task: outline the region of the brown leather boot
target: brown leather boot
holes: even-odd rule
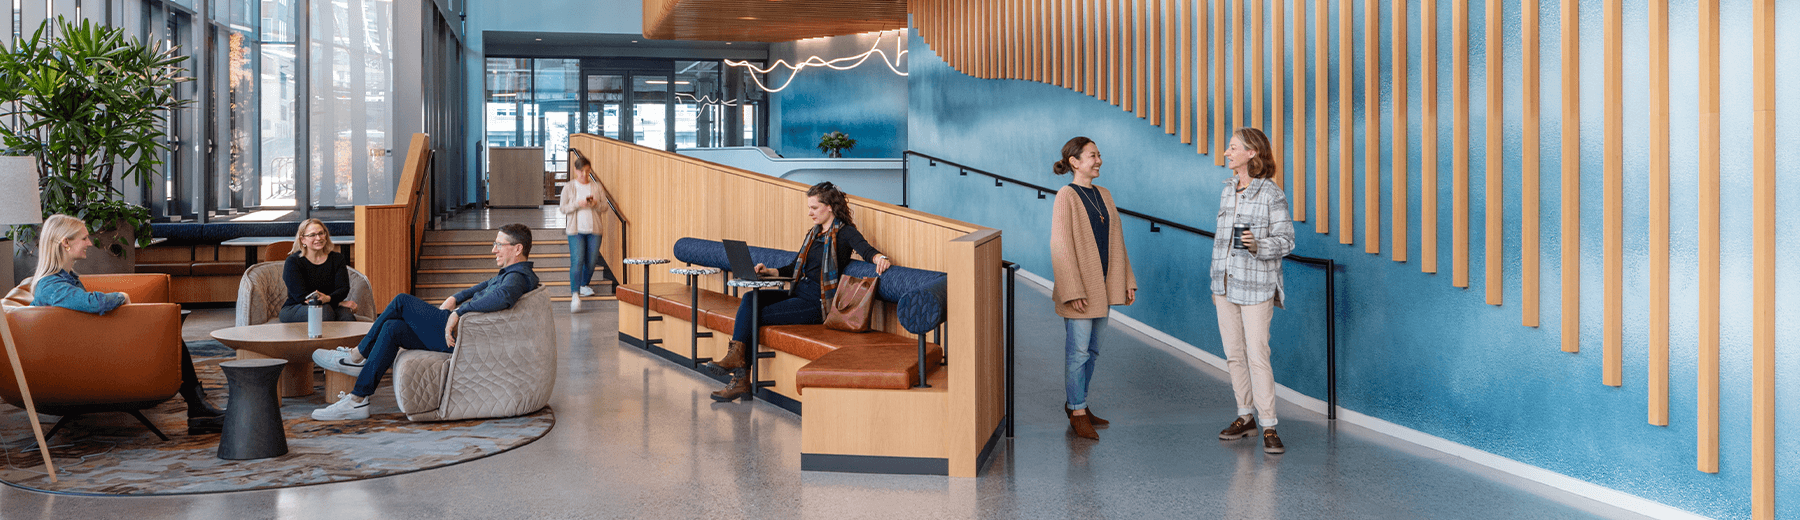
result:
[[[735,370],[743,368],[747,366],[745,361],[746,357],[747,347],[745,343],[737,341],[730,341],[728,353],[721,358],[713,361],[711,364],[718,369],[723,370]]]
[[[1096,428],[1103,428],[1109,425],[1111,422],[1101,418],[1094,414],[1092,408],[1086,408],[1090,423]],[[1069,417],[1073,417],[1073,411],[1065,403],[1065,415]]]
[[[1077,436],[1094,440],[1098,440],[1098,435],[1092,423],[1089,415],[1084,414],[1082,415],[1071,415],[1069,419],[1072,428]]]
[[[723,402],[729,402],[745,396],[749,395],[752,389],[748,374],[740,374],[735,376],[724,389],[711,393],[711,397],[716,401]]]

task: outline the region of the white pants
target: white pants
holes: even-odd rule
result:
[[[1214,294],[1213,299],[1217,311],[1218,323],[1239,415],[1255,412],[1260,427],[1274,427],[1278,422],[1275,410],[1275,394],[1269,347],[1270,327],[1274,306],[1273,298],[1255,305],[1238,305],[1230,302],[1223,296]]]

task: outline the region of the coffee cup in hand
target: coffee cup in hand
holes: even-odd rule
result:
[[[1232,236],[1232,243],[1231,247],[1234,249],[1248,249],[1248,247],[1243,241],[1243,235],[1251,229],[1247,226],[1238,225],[1240,226],[1234,226]]]

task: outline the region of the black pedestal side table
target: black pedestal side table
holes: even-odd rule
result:
[[[220,459],[237,460],[269,458],[283,455],[288,452],[277,384],[288,361],[281,359],[263,358],[226,361],[219,363],[226,377],[229,395],[218,454]]]

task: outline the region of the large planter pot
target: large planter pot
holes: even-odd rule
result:
[[[94,245],[88,252],[87,258],[77,262],[76,272],[82,274],[103,274],[134,273],[136,253],[135,238],[135,228],[128,224],[119,223],[109,230],[91,234],[90,238]]]

